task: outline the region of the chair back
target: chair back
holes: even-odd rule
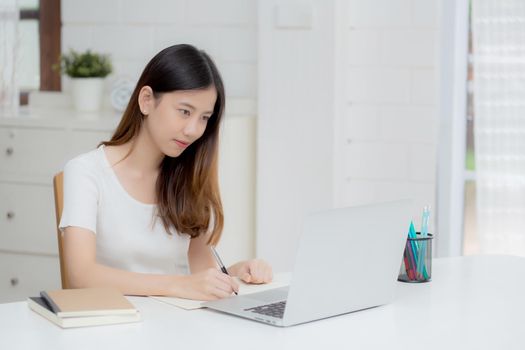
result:
[[[53,181],[54,192],[55,208],[58,246],[60,267],[61,278],[62,288],[65,289],[69,288],[67,281],[67,277],[63,251],[63,246],[62,233],[59,228],[63,207],[63,171],[54,176]]]

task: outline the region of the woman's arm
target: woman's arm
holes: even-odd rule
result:
[[[201,234],[200,236],[191,239],[188,251],[188,258],[191,274],[196,273],[211,268],[217,268],[217,264],[207,243],[209,239],[210,233],[207,234]]]
[[[109,267],[96,262],[96,235],[91,231],[78,227],[69,226],[65,230],[63,238],[64,250],[64,257],[67,268],[67,278],[73,288],[97,287],[106,286],[116,287],[125,295],[166,295],[201,300],[212,300],[230,296],[238,287],[231,278],[215,268],[205,268],[204,264],[200,265],[201,269],[197,272],[187,276],[183,275],[166,275],[137,273]]]

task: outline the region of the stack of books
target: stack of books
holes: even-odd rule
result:
[[[121,323],[137,322],[141,320],[140,313],[117,289],[111,288],[87,288],[83,289],[67,289],[41,292],[39,297],[30,297],[27,301],[30,308],[37,313],[63,328],[102,325]]]

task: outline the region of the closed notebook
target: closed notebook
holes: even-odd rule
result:
[[[71,289],[48,291],[42,291],[40,297],[29,297],[28,304],[31,309],[51,321],[64,328],[134,322],[140,321],[140,313],[117,289],[109,288],[87,288],[83,289]]]

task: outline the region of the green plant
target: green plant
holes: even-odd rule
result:
[[[65,54],[60,57],[60,63],[53,68],[60,70],[63,73],[73,78],[104,77],[105,77],[112,72],[112,65],[109,56],[95,53],[88,50],[86,52],[80,53],[70,49],[69,53]]]

